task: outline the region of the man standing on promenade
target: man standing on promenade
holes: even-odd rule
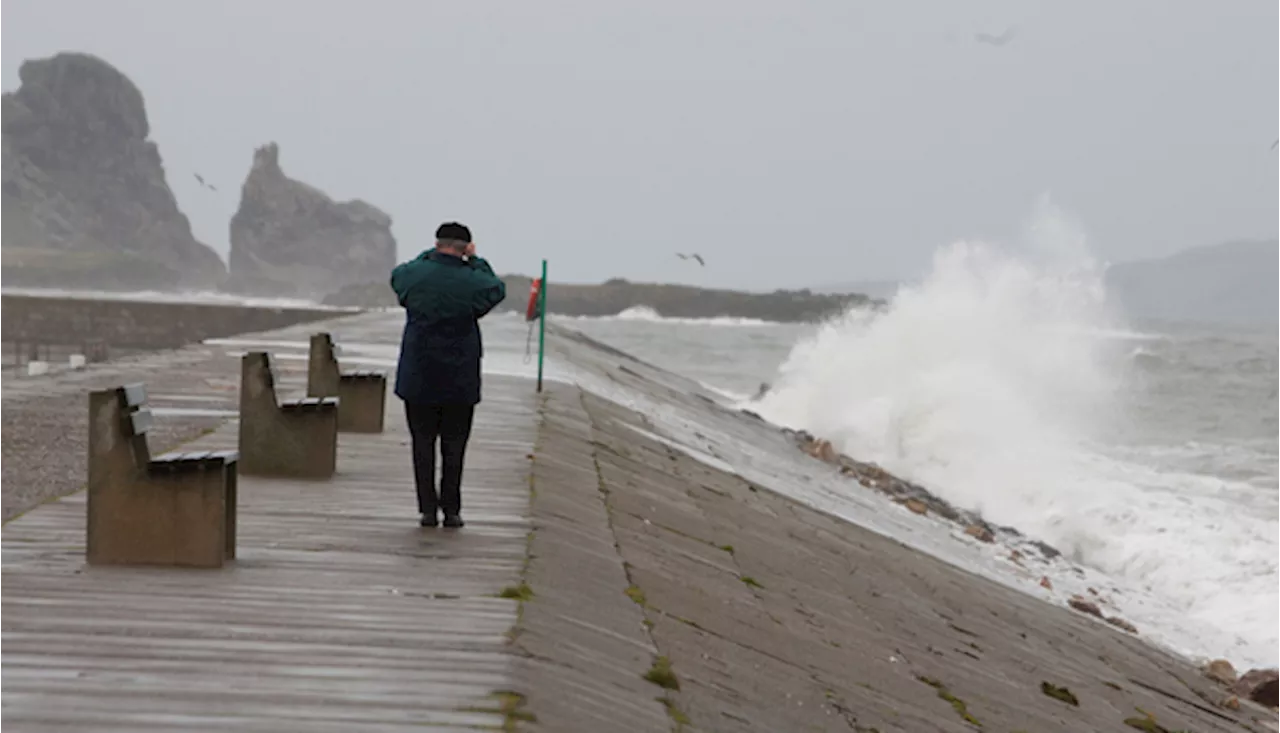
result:
[[[393,269],[390,284],[407,313],[396,378],[395,393],[403,400],[411,436],[414,471],[421,527],[437,527],[438,511],[443,510],[445,527],[461,528],[461,484],[464,456],[476,405],[480,402],[482,342],[478,321],[505,298],[505,286],[485,260],[476,256],[469,228],[450,221],[437,228],[436,247]],[[435,486],[435,458],[437,438],[443,463],[439,494]]]

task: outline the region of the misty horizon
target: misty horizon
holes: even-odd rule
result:
[[[141,90],[169,184],[197,237],[227,259],[228,225],[257,145],[277,141],[285,173],[342,200],[363,199],[392,215],[401,260],[427,248],[440,220],[464,220],[499,271],[530,273],[545,256],[561,282],[600,282],[610,278],[756,290],[812,288],[839,281],[912,279],[925,272],[936,248],[961,238],[1013,243],[1045,193],[1080,225],[1095,256],[1109,262],[1141,260],[1229,240],[1275,238],[1278,194],[1276,173],[1277,5],[1246,1],[1221,7],[1189,2],[1055,6],[1000,2],[965,5],[850,7],[831,1],[794,9],[762,4],[604,7],[567,1],[548,6],[460,7],[381,2],[355,10],[335,3],[105,4],[69,1],[4,4],[3,81],[12,92],[21,62],[67,50],[95,54],[128,75]],[[1017,27],[999,46],[976,41],[977,33],[997,37]],[[676,258],[676,252],[700,252],[708,266]]]

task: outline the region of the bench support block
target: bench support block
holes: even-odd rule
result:
[[[317,479],[329,479],[335,474],[339,404],[334,399],[314,399],[278,404],[269,359],[265,352],[250,352],[242,358],[239,435],[240,471],[247,475]]]
[[[236,486],[237,462],[233,454],[210,460],[190,462],[172,470],[156,470],[156,466],[169,466],[163,459],[152,463],[147,452],[145,434],[131,434],[130,407],[121,388],[90,393],[88,489],[87,562],[96,565],[153,565],[216,568],[235,558]]]
[[[364,371],[342,373],[330,334],[322,332],[311,335],[309,355],[307,395],[314,397],[339,397],[338,429],[342,432],[371,433],[382,433],[384,425],[386,397],[386,376],[380,372]]]

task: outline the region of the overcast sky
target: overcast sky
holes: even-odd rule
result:
[[[501,271],[532,271],[545,255],[559,279],[589,281],[613,277],[763,288],[918,275],[938,245],[962,237],[1006,238],[1021,228],[1040,194],[1047,193],[1082,223],[1098,255],[1120,261],[1238,237],[1272,237],[1277,231],[1277,34],[1277,0],[825,1],[699,0],[480,2],[281,0],[5,0],[1,21],[4,89],[16,89],[20,61],[69,49],[97,54],[127,73],[142,90],[171,185],[199,238],[225,254],[229,222],[255,146],[275,139],[285,171],[340,198],[360,197],[391,213],[403,258],[427,246],[439,221],[458,218],[471,226],[481,249]],[[1012,25],[1017,36],[1002,48],[976,43],[975,32],[1000,33]],[[674,257],[675,251],[698,251],[708,259],[705,271]],[[221,188],[218,194],[197,187],[194,171]]]

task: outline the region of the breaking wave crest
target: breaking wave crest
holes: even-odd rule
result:
[[[853,311],[824,325],[793,348],[771,390],[754,408],[772,421],[807,430],[830,440],[849,455],[872,461],[927,486],[950,501],[1049,542],[1079,561],[1126,580],[1167,600],[1187,617],[1240,641],[1236,657],[1274,665],[1277,645],[1277,530],[1275,493],[1214,477],[1156,469],[1118,456],[1105,445],[1110,422],[1123,418],[1126,379],[1134,368],[1135,341],[1141,341],[1109,308],[1100,273],[1071,227],[1047,205],[1039,214],[1026,247],[1016,253],[984,243],[960,242],[937,252],[930,275],[918,286],[903,289],[882,314]]]
[[[754,327],[782,325],[776,322],[760,319],[723,316],[700,318],[674,317],[663,316],[653,308],[641,305],[628,308],[615,315],[594,317],[584,316],[580,317],[562,318],[560,320],[571,322],[578,321],[624,321],[692,325]]]

